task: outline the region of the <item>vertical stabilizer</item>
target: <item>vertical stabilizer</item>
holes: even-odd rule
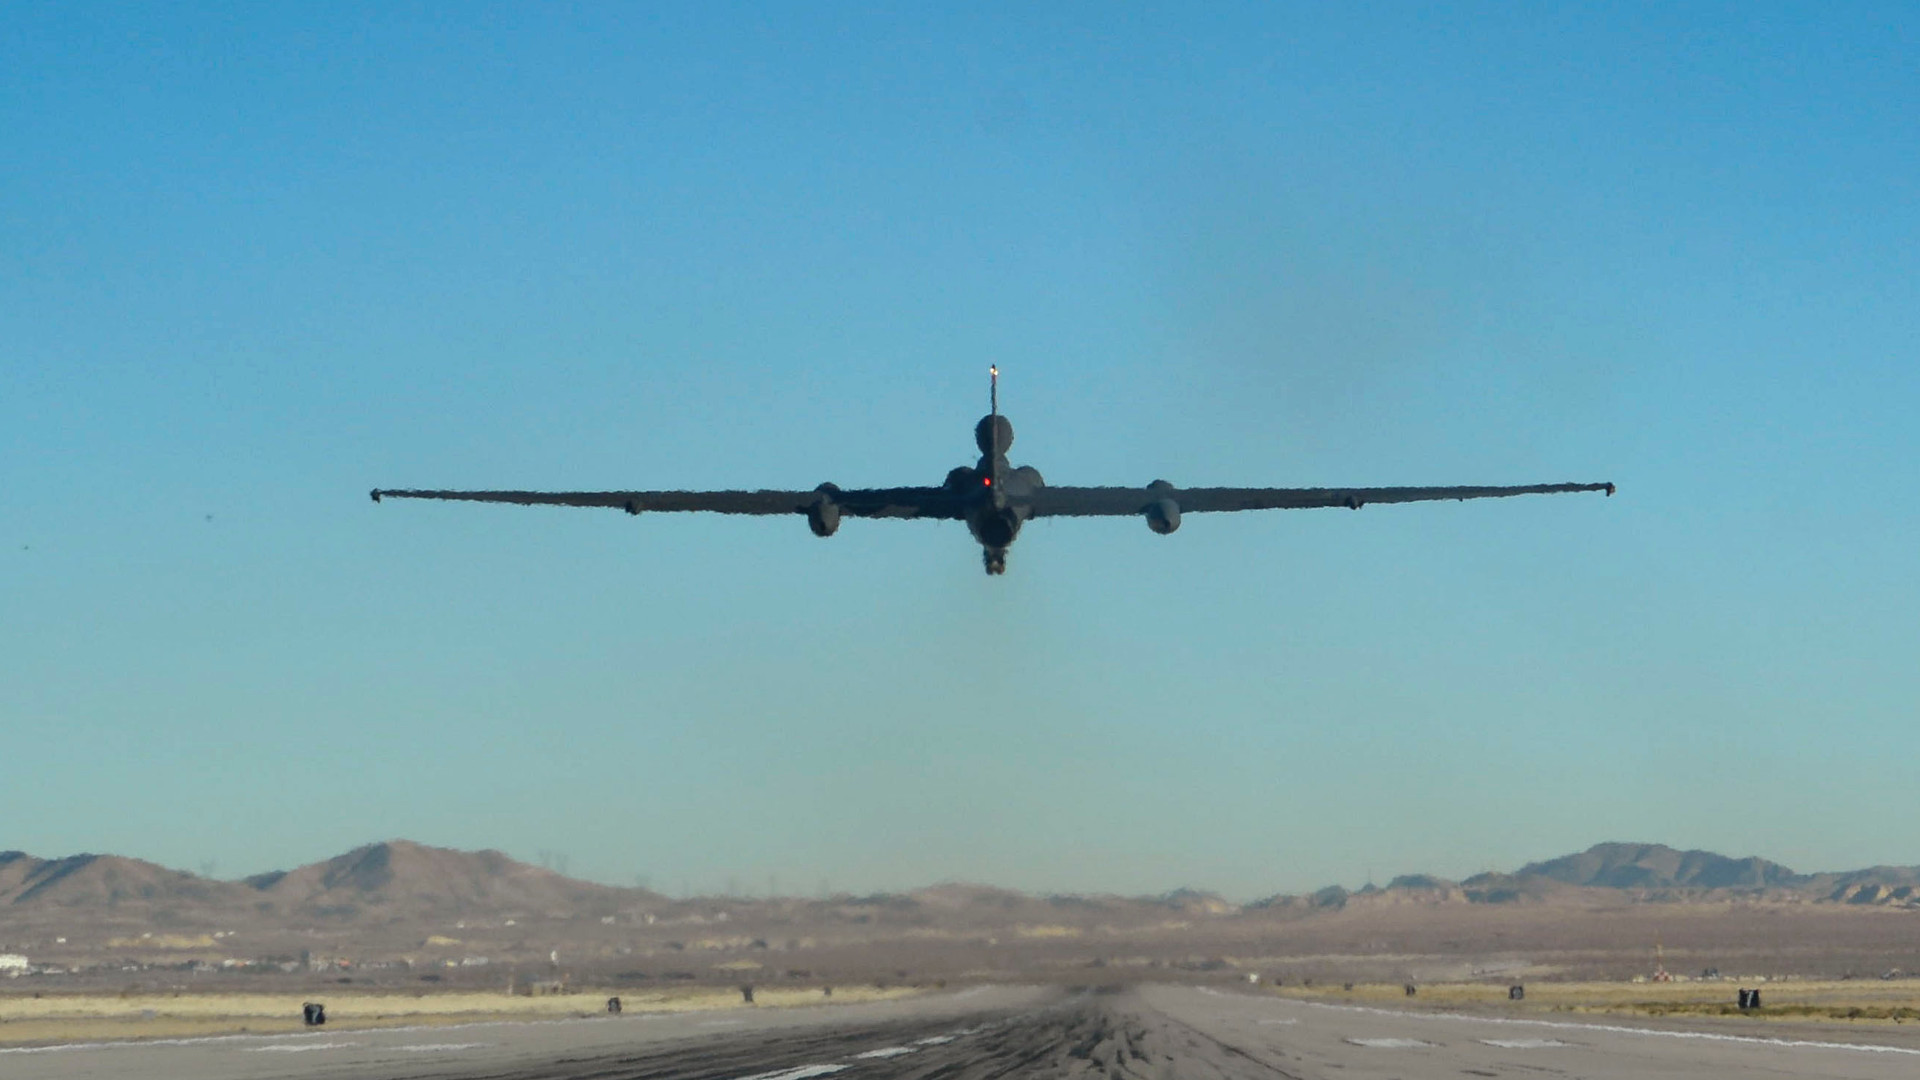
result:
[[[1012,429],[1010,423],[998,411],[997,381],[998,375],[997,366],[990,367],[990,414],[982,417],[975,428],[975,441],[982,455],[976,474],[978,481],[991,490],[992,501],[996,507],[1005,507],[1005,498],[1002,492],[1002,482],[1008,470],[1005,456],[1012,443]]]
[[[998,411],[997,394],[998,369],[996,364],[990,366],[990,413],[994,443],[987,455],[989,462],[989,474],[994,494],[993,499],[996,506],[1004,505],[1002,464],[1005,459],[1005,447],[1000,445],[1002,424]]]

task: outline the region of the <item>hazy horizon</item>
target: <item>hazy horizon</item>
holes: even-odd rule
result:
[[[1920,863],[1920,839],[1892,812],[1919,755],[1920,521],[1906,472],[1920,456],[1920,165],[1911,7],[1428,9],[1359,6],[778,11],[721,4],[682,8],[13,8],[0,39],[0,717],[0,845],[49,855],[96,850],[241,876],[333,856],[377,835],[568,861],[586,879],[880,891],[960,878],[1035,891],[1153,893],[1190,885],[1244,898],[1421,871],[1456,878],[1629,836],[1812,868]],[[734,488],[933,484],[969,460],[992,361],[1018,437],[1011,456],[1059,484],[1491,484],[1613,480],[1619,494],[1190,517],[1171,537],[1126,520],[1037,521],[993,580],[961,526],[851,520],[825,541],[794,520],[368,501],[372,487]]]
[[[647,889],[672,898],[731,899],[802,899],[906,893],[945,886],[961,886],[1005,889],[1037,896],[1113,896],[1154,898],[1186,890],[1217,895],[1242,905],[1280,895],[1306,895],[1336,886],[1356,893],[1369,887],[1385,888],[1400,878],[1433,877],[1458,883],[1479,873],[1514,873],[1527,866],[1585,852],[1602,845],[1665,847],[1687,854],[1705,853],[1739,861],[1759,858],[1805,876],[1850,872],[1897,865],[1883,862],[1856,866],[1792,866],[1758,853],[1703,852],[1654,841],[1615,841],[1603,841],[1510,865],[1457,874],[1395,868],[1365,874],[1359,882],[1331,881],[1301,889],[1270,890],[1251,895],[1238,895],[1198,882],[1187,882],[1161,889],[1127,892],[1108,890],[1023,888],[998,881],[951,877],[874,889],[841,888],[825,877],[810,888],[802,881],[786,882],[776,875],[755,880],[736,874],[715,882],[664,882],[642,873],[624,881],[593,877],[573,869],[568,852],[543,850],[530,856],[500,852],[519,862],[594,884]],[[146,859],[171,870],[182,870],[205,879],[232,882],[290,870],[385,844],[411,844],[471,854],[501,849],[489,847],[455,849],[400,837],[365,842],[327,855],[280,864],[267,869],[232,874],[205,860],[197,866],[173,866]],[[27,856],[49,859],[90,856],[143,857],[132,851],[92,852],[24,852]]]

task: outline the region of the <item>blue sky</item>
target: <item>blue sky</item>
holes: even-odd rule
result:
[[[1894,810],[1920,748],[1920,517],[1908,487],[1920,447],[1917,19],[1910,5],[1372,6],[751,6],[13,6],[0,32],[0,848],[114,851],[234,875],[312,860],[378,837],[567,855],[576,875],[665,887],[895,888],[960,877],[1038,889],[1156,891],[1190,883],[1248,897],[1412,870],[1462,875],[1620,838],[1765,854],[1804,870],[1920,860],[1920,840]],[[993,580],[960,526],[855,521],[824,542],[795,521],[368,502],[369,487],[799,487],[932,483],[968,459],[992,361],[1020,436],[1013,455],[1060,483],[1355,485],[1615,480],[1620,495],[1190,518],[1172,538],[1125,521],[1038,522]]]

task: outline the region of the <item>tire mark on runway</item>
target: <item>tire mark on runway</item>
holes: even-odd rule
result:
[[[861,1080],[993,1080],[1015,1076],[1057,1077],[1066,1080],[1161,1080],[1176,1075],[1197,1080],[1301,1080],[1293,1074],[1237,1047],[1149,1009],[1128,996],[1111,1001],[1081,1002],[1071,1009],[1053,1009],[1016,1019],[990,1038],[955,1050],[933,1061],[931,1051],[912,1061],[900,1061],[898,1070],[861,1072]]]
[[[724,1034],[704,1033],[623,1051],[560,1058],[535,1065],[504,1069],[498,1066],[482,1071],[450,1073],[443,1068],[428,1074],[381,1073],[382,1080],[403,1080],[408,1075],[446,1080],[454,1075],[467,1080],[798,1080],[802,1076],[820,1076],[845,1070],[856,1053],[876,1047],[896,1047],[919,1039],[952,1034],[953,1020],[947,1019],[894,1021],[856,1026]],[[885,1061],[872,1061],[862,1066],[881,1065]]]
[[[1153,1009],[1131,993],[1078,995],[1040,1008],[977,1017],[958,1030],[952,1017],[813,1028],[695,1035],[625,1050],[511,1067],[501,1064],[464,1071],[448,1061],[429,1075],[439,1080],[460,1077],[470,1080],[801,1080],[832,1075],[837,1080],[1000,1080],[1012,1077],[1046,1077],[1066,1080],[1303,1080],[1266,1059]]]

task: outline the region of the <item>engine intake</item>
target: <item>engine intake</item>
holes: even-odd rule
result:
[[[1146,506],[1144,513],[1149,528],[1154,532],[1161,535],[1171,534],[1179,528],[1181,519],[1181,512],[1177,503],[1171,498],[1162,498]]]
[[[815,536],[824,538],[831,536],[836,532],[840,524],[841,514],[840,508],[832,497],[840,490],[832,484],[822,484],[817,490],[818,496],[807,512],[808,525]]]

